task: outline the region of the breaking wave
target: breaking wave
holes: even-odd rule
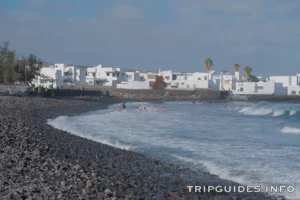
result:
[[[282,128],[281,131],[282,133],[289,134],[293,134],[300,135],[300,128],[290,127],[291,126],[286,126]]]
[[[244,114],[247,115],[262,116],[281,117],[291,118],[300,119],[300,105],[298,104],[292,104],[288,103],[282,104],[268,103],[264,102],[260,102],[260,103],[249,106],[242,108],[239,112]]]

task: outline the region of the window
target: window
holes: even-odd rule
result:
[[[201,78],[198,78],[198,80],[201,80]]]
[[[89,85],[92,85],[93,83],[93,81],[89,81]]]
[[[179,82],[176,82],[176,86],[179,86]]]
[[[240,91],[243,92],[243,88],[240,88]]]
[[[64,72],[64,76],[68,76],[68,72]]]
[[[204,80],[207,80],[207,76],[204,76]]]
[[[100,73],[97,74],[100,75]]]
[[[299,93],[300,95],[300,90]]]
[[[292,91],[292,95],[296,95],[296,91]]]
[[[92,76],[95,76],[95,73],[92,73]]]
[[[108,72],[105,74],[108,76],[110,76],[110,73]]]
[[[184,85],[184,82],[182,82],[181,85]]]

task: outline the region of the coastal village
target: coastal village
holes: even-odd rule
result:
[[[203,72],[184,73],[180,72],[175,72],[171,70],[163,71],[159,70],[155,72],[153,71],[145,71],[133,70],[122,68],[107,67],[100,64],[92,67],[69,65],[61,63],[51,64],[43,64],[39,75],[31,82],[35,87],[40,86],[46,88],[50,88],[69,89],[77,87],[83,87],[96,86],[123,89],[152,89],[154,83],[158,77],[161,77],[166,86],[166,90],[200,90],[223,91],[230,91],[236,95],[256,95],[293,96],[300,95],[300,72],[290,76],[273,76],[265,77],[252,75],[252,67],[248,66],[243,68],[238,64],[232,65],[232,72],[227,71],[219,72],[213,70],[213,61],[209,58],[204,61]]]

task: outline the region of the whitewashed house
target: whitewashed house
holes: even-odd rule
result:
[[[233,94],[246,95],[254,95],[258,94],[263,95],[287,95],[287,91],[285,87],[283,87],[282,83],[268,82],[258,81],[260,82],[237,82],[236,84],[236,88],[233,92],[235,93]]]
[[[127,78],[125,69],[120,68],[104,67],[101,65],[100,65],[93,67],[89,67],[87,68],[86,79],[86,83],[89,85],[93,85],[108,86],[116,88],[118,83],[128,80],[128,78]]]
[[[125,81],[123,81],[117,84],[117,88],[124,89],[150,89],[151,87],[151,81],[147,80],[144,75],[146,74],[141,75],[139,71],[130,70],[126,70],[128,71],[124,73],[126,74]]]
[[[229,72],[221,72],[221,73],[213,75],[213,79],[215,83],[215,84],[219,86],[218,89],[222,91],[231,91],[236,88],[235,87],[237,80],[236,76],[233,75]]]
[[[286,90],[287,91],[287,95],[300,95],[299,90],[300,92],[300,75],[299,73],[295,75],[297,76],[270,76],[267,80],[267,81],[277,83],[281,83]]]
[[[69,65],[58,63],[56,64],[42,67],[40,72],[40,76],[33,80],[33,84],[36,86],[41,86],[47,88],[69,88],[73,87],[78,84],[80,84],[80,85],[85,83],[85,79],[86,69],[85,67]]]
[[[214,73],[216,72],[212,71],[208,73],[202,73],[198,72],[192,73],[173,73],[170,70],[165,72],[160,72],[161,76],[162,74],[164,78],[164,80],[167,84],[167,88],[170,89],[184,89],[186,90],[203,89],[218,90],[218,81],[212,79]]]

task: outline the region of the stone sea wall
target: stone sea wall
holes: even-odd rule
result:
[[[189,100],[216,100],[220,99],[220,92],[214,91],[208,91],[204,90],[200,91],[196,91],[176,90],[162,90],[164,91],[158,90],[129,90],[113,89],[115,90],[110,90],[110,94],[121,99],[134,100],[162,100],[166,101]]]

